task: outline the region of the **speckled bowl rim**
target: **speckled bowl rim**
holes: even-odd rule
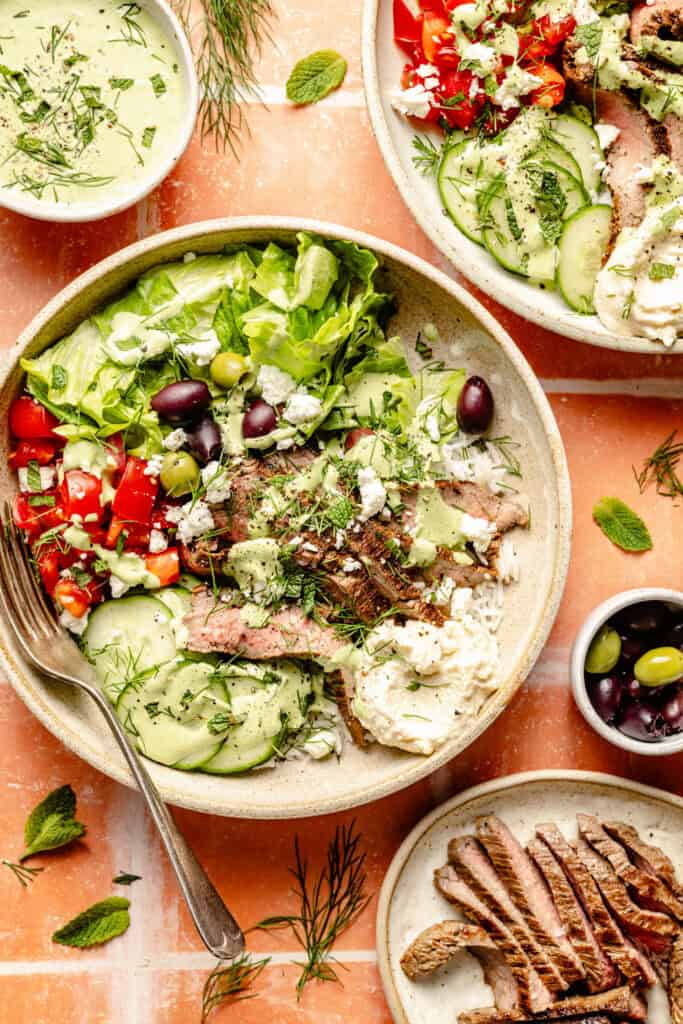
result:
[[[187,36],[177,15],[168,3],[163,0],[142,0],[143,5],[152,9],[150,16],[161,24],[170,36],[184,76],[183,109],[179,122],[173,129],[177,137],[167,156],[160,164],[156,172],[142,178],[137,185],[129,187],[126,192],[111,201],[91,202],[70,206],[56,202],[44,202],[28,195],[0,186],[0,206],[33,219],[54,223],[85,223],[100,220],[126,210],[146,197],[170,174],[188,147],[194,133],[199,103],[199,87],[193,54]]]
[[[660,789],[607,773],[568,769],[551,769],[516,773],[468,788],[438,806],[417,823],[398,848],[385,875],[379,894],[376,921],[376,947],[378,966],[385,996],[395,1024],[417,1024],[406,1013],[395,983],[391,960],[389,941],[390,931],[389,922],[394,894],[402,873],[418,844],[431,829],[454,811],[490,795],[539,783],[570,783],[616,789],[683,810],[683,798]]]
[[[662,343],[641,338],[632,339],[614,334],[601,325],[597,316],[581,316],[568,309],[565,314],[545,311],[541,299],[544,292],[528,285],[529,299],[519,298],[510,287],[510,282],[519,278],[501,267],[480,265],[472,261],[463,269],[463,254],[456,243],[466,238],[445,216],[440,220],[434,217],[421,200],[405,171],[389,130],[383,108],[379,83],[377,23],[381,4],[389,0],[365,0],[362,19],[362,74],[371,127],[387,168],[405,203],[424,232],[449,260],[458,272],[462,273],[483,291],[514,312],[548,330],[583,343],[617,351],[655,355],[683,355],[683,336],[668,348]],[[456,232],[456,238],[451,237],[451,232]]]
[[[683,733],[650,744],[627,736],[602,721],[589,700],[585,684],[583,668],[588,648],[593,638],[602,625],[617,611],[637,603],[654,600],[679,605],[683,611],[683,591],[657,587],[643,587],[620,592],[607,599],[593,609],[586,618],[577,632],[570,658],[570,675],[572,691],[576,705],[586,721],[601,737],[620,749],[650,757],[670,756],[683,750]]]
[[[256,216],[212,220],[181,226],[137,242],[113,254],[83,273],[55,296],[29,324],[3,358],[0,387],[4,387],[30,340],[82,291],[120,267],[169,246],[188,246],[216,235],[224,236],[219,246],[225,244],[225,232],[309,231],[325,237],[347,239],[393,260],[430,280],[465,308],[502,349],[527,388],[544,431],[555,475],[557,527],[554,544],[554,564],[549,574],[548,599],[533,636],[523,654],[519,656],[507,687],[499,692],[501,698],[490,701],[463,743],[461,738],[446,744],[430,757],[411,764],[390,779],[375,782],[349,796],[342,792],[321,801],[314,793],[291,808],[281,802],[250,804],[246,785],[243,801],[207,799],[201,790],[202,774],[178,773],[198,780],[195,796],[161,780],[155,762],[146,763],[166,802],[204,812],[234,817],[265,819],[304,817],[333,813],[376,800],[412,785],[452,759],[481,735],[507,706],[531,670],[540,653],[555,619],[567,576],[570,553],[572,514],[571,488],[562,440],[547,398],[525,358],[495,319],[461,286],[423,260],[393,244],[360,231],[327,222],[297,218]],[[16,693],[53,735],[98,770],[127,786],[135,785],[121,758],[112,759],[62,723],[45,701],[42,685],[38,684],[15,658],[7,642],[6,624],[0,621],[0,660]]]

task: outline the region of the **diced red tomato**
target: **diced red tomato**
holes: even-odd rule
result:
[[[13,512],[15,522],[18,527],[26,532],[29,537],[34,537],[47,530],[66,523],[68,519],[61,503],[61,496],[57,490],[49,490],[37,495],[17,494],[15,498]]]
[[[562,75],[552,65],[546,63],[534,65],[529,69],[532,74],[542,79],[544,84],[530,94],[530,99],[532,104],[549,109],[561,103],[564,97],[565,89],[565,81]]]
[[[37,564],[43,584],[47,592],[52,595],[59,580],[60,566],[59,552],[57,548],[45,546],[41,548],[36,557]]]
[[[60,579],[54,590],[54,597],[64,610],[77,618],[83,617],[93,603],[93,596],[89,589],[79,587],[73,579]]]
[[[471,0],[446,0],[445,6],[447,11],[451,11],[462,4],[471,2]]]
[[[441,91],[442,103],[440,110],[440,114],[452,128],[467,130],[473,125],[483,105],[480,99],[470,100],[469,95],[473,77],[471,72],[467,70],[461,72],[448,70],[442,74],[442,87]]]
[[[554,54],[562,42],[572,34],[576,26],[575,18],[570,14],[554,23],[548,14],[541,17],[531,22],[518,30],[519,46],[519,61],[525,64],[542,62],[546,58]]]
[[[422,48],[427,62],[433,63],[441,46],[451,39],[451,26],[449,21],[444,17],[438,14],[426,13],[422,26]]]
[[[576,18],[572,15],[568,15],[556,21],[552,20],[549,14],[544,15],[535,22],[541,35],[545,41],[555,48],[572,35],[576,27]]]
[[[127,460],[123,475],[115,493],[112,504],[112,512],[118,519],[135,523],[148,524],[158,491],[158,476],[145,475],[146,460],[131,456]]]
[[[16,437],[23,439],[41,439],[54,437],[54,427],[59,426],[59,421],[47,409],[34,399],[26,395],[22,395],[11,403],[9,414],[9,424],[11,433]]]
[[[124,441],[121,433],[116,433],[108,438],[105,443],[107,457],[112,460],[115,464],[111,466],[111,471],[115,474],[120,474],[124,471],[126,463],[126,454]]]
[[[102,481],[94,475],[78,469],[74,469],[66,472],[62,486],[63,501],[67,517],[71,519],[75,516],[79,516],[82,522],[97,522],[101,520],[104,511],[101,504]]]
[[[120,537],[125,532],[124,548],[129,549],[141,549],[146,551],[149,545],[150,531],[148,526],[130,521],[124,521],[114,515],[109,526],[104,543],[105,547],[115,549]]]
[[[159,579],[161,586],[167,586],[177,582],[180,576],[180,562],[177,548],[173,547],[169,547],[165,551],[155,554],[148,554],[145,559],[146,569]]]
[[[365,436],[371,436],[375,433],[370,427],[359,427],[350,430],[345,439],[344,446],[347,451],[351,449]]]
[[[9,461],[14,469],[27,467],[30,461],[34,461],[43,466],[48,465],[55,458],[56,447],[55,442],[48,440],[37,439],[35,440],[20,440],[14,452],[9,455]]]
[[[397,45],[412,57],[420,44],[422,31],[421,18],[415,16],[403,0],[393,0],[393,10],[394,38]]]

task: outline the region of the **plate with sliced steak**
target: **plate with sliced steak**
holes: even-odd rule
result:
[[[530,1021],[581,1024],[679,1024],[683,1019],[683,934],[678,914],[683,865],[683,798],[613,776],[577,771],[541,771],[510,776],[469,789],[437,808],[413,829],[396,854],[381,888],[377,922],[377,953],[385,993],[396,1024],[525,1024]]]

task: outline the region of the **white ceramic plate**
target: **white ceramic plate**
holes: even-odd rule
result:
[[[469,731],[426,759],[375,745],[368,753],[347,744],[341,763],[293,761],[256,771],[247,778],[187,773],[150,763],[152,773],[166,801],[217,814],[263,818],[294,817],[327,813],[373,800],[416,782],[467,747],[504,709],[533,666],[555,618],[567,571],[571,526],[571,499],[565,457],[557,427],[546,398],[526,361],[494,319],[466,292],[432,267],[406,252],[370,236],[328,224],[286,219],[244,218],[184,226],[134,244],[90,269],[53,299],[23,333],[7,356],[8,366],[0,381],[0,494],[12,496],[17,485],[8,466],[7,408],[22,382],[19,358],[37,353],[75,327],[83,319],[128,286],[147,268],[192,252],[218,252],[226,243],[293,242],[297,230],[310,230],[329,237],[345,237],[378,252],[384,263],[382,286],[396,294],[399,310],[390,325],[390,332],[403,334],[410,350],[419,328],[434,321],[446,342],[439,356],[488,378],[497,400],[496,433],[513,435],[520,443],[519,455],[524,469],[524,489],[532,508],[533,530],[516,532],[523,577],[507,596],[505,615],[499,634],[501,653],[500,689],[491,697]],[[101,718],[87,697],[43,680],[20,661],[6,624],[0,623],[0,657],[17,692],[48,729],[95,767],[129,785],[131,780]]]
[[[389,99],[391,92],[398,87],[406,57],[393,40],[392,0],[365,0],[363,17],[362,46],[363,72],[366,96],[372,127],[387,167],[403,198],[424,231],[459,271],[498,301],[517,313],[547,329],[577,340],[608,348],[631,352],[666,354],[683,354],[683,337],[669,348],[658,342],[621,337],[608,331],[595,316],[582,316],[572,311],[557,293],[545,291],[528,283],[525,279],[504,270],[486,250],[463,235],[443,210],[437,186],[432,178],[423,176],[413,165],[412,140],[416,133],[415,127],[392,109]]]
[[[669,855],[680,872],[683,867],[683,799],[659,790],[606,774],[567,770],[521,773],[468,789],[434,810],[417,825],[399,848],[387,873],[380,893],[377,921],[377,954],[384,990],[396,1024],[455,1024],[459,1012],[493,1004],[491,990],[483,981],[479,964],[466,952],[426,981],[412,982],[403,974],[399,961],[404,950],[423,929],[443,919],[457,917],[457,912],[438,892],[432,882],[434,870],[446,863],[448,840],[454,836],[472,833],[477,816],[495,813],[502,818],[522,843],[530,840],[536,823],[554,821],[569,839],[577,836],[576,813],[587,812],[632,823],[647,841],[657,844]],[[649,995],[648,1024],[671,1024],[665,993],[659,984]]]

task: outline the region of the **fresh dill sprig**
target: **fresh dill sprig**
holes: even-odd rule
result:
[[[322,981],[339,981],[331,951],[335,942],[370,902],[366,892],[365,853],[360,850],[360,838],[353,821],[350,826],[338,826],[328,847],[326,863],[316,877],[312,879],[307,860],[302,855],[297,836],[294,845],[296,866],[290,870],[298,885],[292,890],[300,903],[300,913],[267,918],[254,927],[260,930],[290,928],[306,954],[305,962],[296,964],[302,968],[296,987],[298,1000],[302,996],[305,986],[314,979]]]
[[[45,869],[41,868],[29,867],[20,863],[15,863],[3,858],[0,864],[10,869],[22,886],[27,889],[29,883],[35,880],[35,877]]]
[[[415,152],[412,158],[413,165],[424,175],[436,173],[441,157],[441,151],[430,138],[416,135],[412,140],[412,146]]]
[[[194,53],[201,94],[199,121],[202,137],[213,136],[217,147],[224,151],[228,147],[236,153],[236,136],[245,124],[241,104],[248,95],[258,98],[257,82],[254,67],[254,57],[260,54],[264,42],[268,37],[268,22],[273,13],[272,0],[201,0],[197,19],[194,13],[196,8],[192,0],[171,0],[172,6],[185,28]]]
[[[678,474],[678,465],[683,454],[683,441],[676,441],[677,430],[674,430],[657,448],[654,453],[645,459],[641,471],[637,472],[634,465],[633,472],[641,494],[651,482],[656,482],[656,490],[658,494],[672,499],[683,494],[683,481]]]
[[[228,964],[221,962],[215,967],[205,982],[202,999],[202,1024],[208,1019],[209,1015],[216,1007],[255,997],[258,993],[249,991],[253,983],[269,962],[269,957],[252,961],[250,953],[244,953]]]

